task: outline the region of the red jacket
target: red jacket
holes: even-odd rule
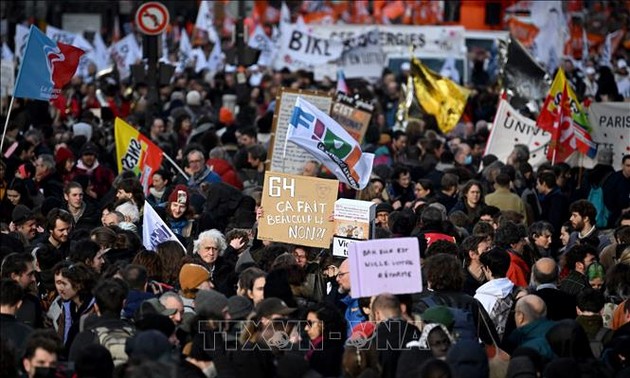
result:
[[[530,272],[530,268],[527,264],[519,255],[512,251],[509,251],[510,259],[510,265],[506,277],[512,281],[514,285],[522,287],[527,287],[529,283]]]
[[[243,185],[237,173],[229,162],[223,159],[217,158],[212,158],[207,160],[206,164],[216,173],[221,177],[222,181],[233,186],[241,191],[243,189]]]

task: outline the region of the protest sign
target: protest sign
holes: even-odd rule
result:
[[[373,109],[373,105],[366,101],[360,100],[342,93],[338,93],[332,108],[331,117],[341,125],[357,142],[361,143],[369,125]]]
[[[264,211],[263,217],[259,220],[258,231],[258,238],[262,240],[270,240],[276,242],[283,242],[328,249],[335,224],[328,219],[333,214],[333,207],[337,197],[338,181],[304,176],[298,176],[272,172],[267,171],[265,176],[261,204]]]
[[[348,256],[351,285],[351,294],[352,298],[368,297],[386,292],[394,294],[405,294],[422,292],[422,283],[420,257],[418,239],[413,237],[406,238],[384,239],[352,242],[349,246]]]
[[[338,59],[341,55],[343,51],[343,42],[336,40],[332,40],[328,38],[322,38],[311,33],[305,28],[297,24],[290,24],[283,27],[281,31],[281,35],[278,46],[279,50],[275,63],[275,68],[280,69],[285,66],[294,72],[301,69],[313,71],[314,67]]]
[[[546,156],[547,149],[550,139],[550,134],[536,126],[536,122],[523,116],[506,101],[501,99],[495,118],[493,127],[486,147],[485,154],[492,154],[497,156],[498,160],[506,163],[508,157],[512,151],[515,144],[523,144],[528,146],[530,153],[530,158],[528,162],[535,168],[547,161]]]
[[[292,143],[285,143],[288,129],[295,105],[298,96],[302,97],[328,115],[333,101],[332,97],[326,94],[313,91],[292,90],[284,88],[281,91],[276,101],[276,107],[273,117],[272,136],[270,143],[268,169],[275,172],[281,172],[291,174],[300,174],[306,162],[314,159],[311,154],[302,148]]]
[[[588,110],[590,124],[592,128],[591,136],[594,142],[598,145],[598,149],[603,147],[612,149],[613,155],[613,167],[621,163],[622,156],[630,153],[630,102],[607,102],[605,103],[593,103]]]
[[[335,230],[334,234],[337,236],[346,237],[362,240],[373,238],[373,227],[376,211],[376,203],[369,201],[355,200],[343,198],[335,202],[334,210]]]
[[[356,239],[347,237],[337,236],[333,236],[332,255],[337,257],[348,258],[348,249],[350,244],[356,241],[360,241],[363,239]]]

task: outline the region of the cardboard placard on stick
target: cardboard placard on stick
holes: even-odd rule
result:
[[[335,180],[285,174],[273,172],[266,172],[261,204],[264,213],[258,224],[258,239],[323,248],[329,248],[334,229],[334,223],[328,219],[333,213],[339,182]]]

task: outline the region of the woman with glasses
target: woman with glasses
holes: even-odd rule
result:
[[[340,376],[345,342],[346,328],[346,323],[343,316],[336,307],[328,303],[318,303],[308,309],[304,330],[308,336],[309,340],[309,348],[305,356],[306,359],[309,363],[310,368],[325,377],[335,377]]]

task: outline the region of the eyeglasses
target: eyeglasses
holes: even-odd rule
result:
[[[337,275],[337,277],[341,277],[340,278],[347,274],[351,273],[349,271],[347,272],[339,272]]]

